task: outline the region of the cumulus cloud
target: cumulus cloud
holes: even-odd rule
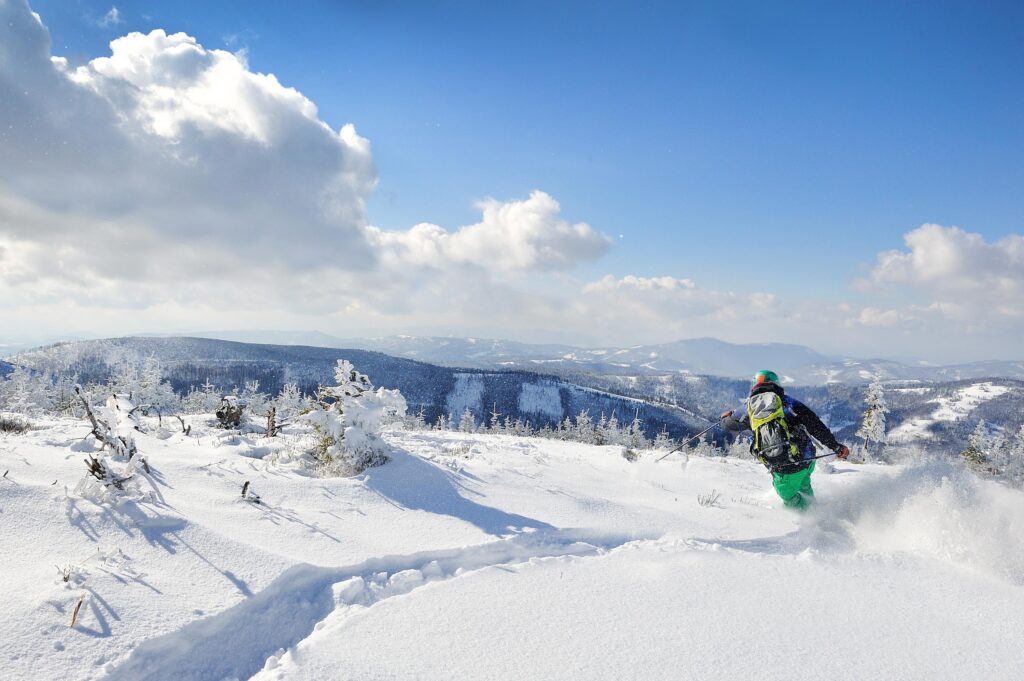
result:
[[[537,340],[563,331],[562,340],[625,344],[713,334],[736,341],[769,339],[826,344],[840,335],[875,340],[881,349],[900,334],[933,332],[946,319],[960,319],[968,332],[985,329],[991,318],[1018,320],[1024,315],[1024,238],[1015,235],[994,243],[960,229],[926,225],[906,235],[907,249],[883,253],[866,281],[889,292],[906,288],[924,299],[900,306],[890,300],[863,305],[779,298],[774,292],[714,291],[682,276],[608,276],[587,282],[577,278],[578,266],[603,257],[612,240],[586,223],[568,220],[556,199],[540,190],[511,201],[480,201],[480,220],[467,226],[416,225],[408,230],[387,231],[371,226],[365,206],[378,181],[370,144],[349,124],[331,128],[307,97],[268,74],[252,72],[243,54],[206,48],[190,35],[160,31],[127,34],[110,43],[110,54],[78,65],[51,54],[49,33],[23,0],[0,1],[0,312],[6,326],[65,334],[71,325],[104,333],[280,325],[357,334],[364,331],[486,334]]]
[[[334,130],[321,119],[313,102],[272,75],[252,72],[241,54],[206,48],[185,33],[130,33],[111,42],[109,55],[76,65],[50,53],[50,37],[41,20],[20,0],[0,2],[0,231],[0,306],[28,314],[40,305],[78,306],[93,318],[103,309],[159,309],[215,302],[222,308],[328,315],[344,313],[359,321],[390,319],[399,324],[441,309],[511,312],[512,305],[536,308],[542,304],[493,280],[495,274],[561,271],[605,253],[610,240],[586,224],[568,222],[553,197],[537,190],[524,200],[480,202],[481,221],[450,231],[436,225],[418,225],[407,231],[385,232],[369,225],[365,204],[377,181],[370,144],[348,124]]]
[[[238,55],[206,49],[184,34],[134,33],[111,42],[111,54],[72,69],[63,58],[50,58],[48,33],[22,2],[4,2],[0,9],[0,139],[6,159],[0,166],[0,191],[53,217],[26,230],[17,214],[2,214],[5,238],[58,244],[76,251],[81,265],[118,259],[126,270],[159,260],[170,242],[190,243],[193,248],[225,253],[225,266],[245,255],[251,266],[306,268],[328,260],[350,268],[371,267],[374,258],[365,237],[365,202],[377,179],[369,144],[348,125],[335,132],[316,116],[316,106],[295,90],[281,86],[274,77],[250,72]],[[99,233],[74,227],[81,222],[106,225]]]
[[[982,235],[954,227],[926,224],[904,235],[907,250],[894,250],[881,253],[868,279],[869,284],[881,286],[904,285],[925,296],[932,310],[949,316],[992,318],[1005,317],[1024,318],[1024,237],[1014,234],[993,243],[986,241]]]
[[[450,232],[437,225],[422,223],[407,231],[391,232],[371,229],[371,240],[395,263],[439,268],[457,264],[466,264],[506,271],[565,269],[581,261],[598,258],[606,252],[611,242],[610,238],[596,231],[585,223],[571,224],[560,217],[560,206],[552,197],[541,191],[533,191],[528,199],[502,202],[491,199],[477,205],[482,211],[482,221]]]

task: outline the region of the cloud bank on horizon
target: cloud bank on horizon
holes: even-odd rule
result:
[[[23,0],[0,0],[0,309],[7,332],[60,333],[78,329],[112,334],[208,327],[302,327],[342,334],[420,332],[498,336],[519,339],[629,344],[710,335],[741,342],[773,340],[808,343],[853,354],[914,354],[931,358],[966,359],[1012,355],[1024,326],[1024,237],[1014,234],[994,243],[960,228],[926,224],[906,233],[904,250],[883,252],[862,270],[846,300],[782,297],[773,291],[772,275],[787,268],[785,261],[765,270],[764,291],[712,291],[683,276],[610,275],[587,282],[574,273],[580,263],[599,262],[614,242],[588,223],[567,221],[556,198],[536,189],[522,199],[480,201],[480,222],[452,229],[424,223],[399,232],[373,227],[365,206],[378,181],[370,143],[350,124],[335,130],[318,117],[317,106],[302,93],[248,67],[244,54],[206,48],[185,33],[130,33],[111,42],[111,54],[76,66],[51,53],[49,32]]]

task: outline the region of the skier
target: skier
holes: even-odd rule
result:
[[[805,508],[814,495],[809,479],[815,467],[813,438],[844,460],[849,456],[849,448],[839,443],[829,429],[812,410],[802,403],[786,395],[775,372],[763,369],[752,379],[750,393],[738,415],[732,409],[722,414],[720,423],[731,432],[752,431],[751,452],[771,471],[774,488],[786,506],[801,509]]]

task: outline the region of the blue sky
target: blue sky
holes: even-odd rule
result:
[[[398,230],[424,220],[451,227],[472,222],[479,197],[513,198],[540,187],[560,200],[565,214],[621,238],[597,273],[692,276],[714,287],[746,287],[762,276],[746,248],[757,241],[788,270],[787,286],[832,290],[846,283],[877,251],[900,247],[902,233],[924,222],[958,225],[995,239],[1024,227],[1024,6],[1019,3],[825,3],[361,2],[230,2],[118,3],[123,25],[95,26],[110,3],[33,2],[54,35],[55,51],[77,59],[105,54],[111,36],[159,27],[195,35],[206,47],[245,48],[253,70],[273,73],[317,103],[323,119],[336,127],[351,121],[372,142],[381,182],[369,208],[372,222]]]
[[[612,237],[611,246],[602,258],[580,258],[571,275],[582,283],[610,277],[674,277],[722,293],[764,291],[789,299],[812,298],[890,310],[900,305],[941,303],[931,291],[882,285],[867,293],[857,282],[871,276],[879,253],[906,248],[903,237],[926,222],[959,227],[993,245],[1024,230],[1024,6],[1019,3],[880,3],[308,2],[118,2],[118,21],[104,21],[110,2],[32,1],[52,36],[54,53],[77,65],[110,52],[107,42],[130,31],[185,31],[207,49],[242,50],[252,72],[270,73],[317,104],[320,118],[336,130],[348,122],[371,143],[378,183],[368,202],[368,221],[386,230],[404,230],[425,221],[453,230],[480,220],[476,201],[488,197],[509,202],[541,189],[561,203],[561,217]],[[1005,331],[992,350],[1009,347]]]

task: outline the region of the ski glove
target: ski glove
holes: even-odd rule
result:
[[[835,450],[835,453],[838,459],[845,460],[849,457],[850,451],[848,447],[844,445],[840,445],[838,449]]]
[[[724,412],[720,415],[720,420],[725,418],[730,417],[734,414],[733,410],[729,410]]]

